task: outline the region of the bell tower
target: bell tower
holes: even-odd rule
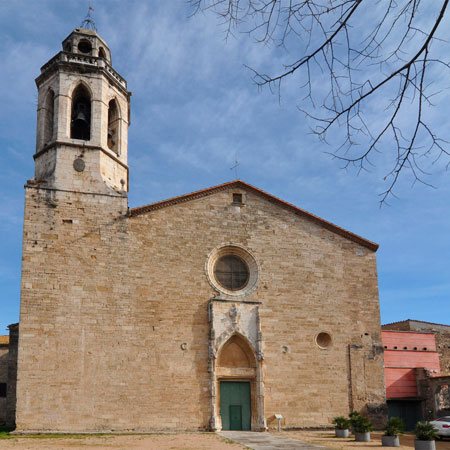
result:
[[[131,94],[127,89],[127,83],[112,67],[110,50],[103,39],[92,29],[76,28],[62,43],[62,50],[41,68],[41,73],[36,80],[38,91],[38,103],[35,163],[35,177],[27,184],[46,188],[79,192],[126,196],[128,189],[127,140],[130,112],[129,107]]]

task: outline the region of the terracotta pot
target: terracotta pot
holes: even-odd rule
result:
[[[414,443],[415,450],[436,450],[435,444],[435,440],[429,441],[415,440]]]
[[[399,437],[397,436],[387,436],[383,435],[382,438],[382,446],[395,447],[399,447],[400,443],[399,442]]]
[[[370,440],[370,432],[355,432],[355,440],[361,442],[369,442]]]
[[[349,430],[347,429],[341,430],[343,429],[335,429],[335,436],[341,438],[348,438],[349,434]]]

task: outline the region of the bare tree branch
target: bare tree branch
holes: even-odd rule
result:
[[[450,0],[437,0],[431,3],[416,0],[189,0],[194,10],[212,10],[221,18],[226,27],[227,36],[236,31],[243,31],[253,37],[257,43],[274,44],[281,47],[294,47],[298,55],[293,62],[287,63],[278,74],[268,74],[251,67],[257,87],[275,88],[281,98],[282,83],[288,78],[298,76],[303,80],[300,89],[304,92],[299,107],[314,124],[312,131],[324,142],[331,133],[335,147],[331,155],[343,163],[345,168],[355,167],[359,173],[374,165],[372,156],[381,153],[392,154],[392,164],[383,180],[389,185],[381,195],[381,205],[392,195],[400,176],[405,170],[412,174],[414,180],[430,185],[424,178],[429,175],[425,164],[430,156],[433,164],[444,159],[446,166],[450,167],[450,153],[447,141],[438,136],[429,122],[427,111],[432,105],[431,98],[440,92],[429,93],[434,69],[450,70],[450,61],[444,60],[437,44],[443,42],[438,36]],[[328,91],[323,95],[324,82],[328,83]]]

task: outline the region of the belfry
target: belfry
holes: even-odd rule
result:
[[[127,82],[112,68],[110,49],[95,31],[86,29],[76,28],[62,43],[62,50],[42,67],[40,76],[36,80],[38,91],[38,108],[35,165],[36,169],[34,182],[49,188],[73,190],[79,192],[94,192],[124,196],[128,189],[127,145],[128,134],[130,93],[127,89]]]

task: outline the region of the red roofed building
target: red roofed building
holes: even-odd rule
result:
[[[386,391],[387,399],[406,398],[418,397],[415,368],[423,368],[429,371],[430,374],[437,376],[440,374],[439,354],[436,349],[435,338],[434,333],[427,333],[396,331],[382,331],[382,343],[384,348],[385,366]]]
[[[441,377],[441,363],[442,356],[437,348],[435,332],[427,331],[399,331],[396,323],[382,326],[382,343],[384,350],[386,395],[390,417],[395,416],[401,417],[404,421],[407,429],[412,429],[417,421],[423,418],[429,419],[434,418],[440,408],[430,408],[430,404],[434,404],[434,397],[439,394],[434,388],[430,390],[431,386],[442,384],[448,377]],[[397,323],[404,324],[410,320]]]

